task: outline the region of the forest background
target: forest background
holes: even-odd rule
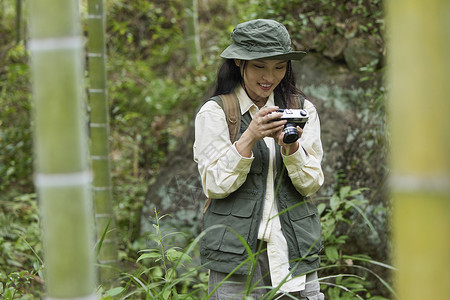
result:
[[[373,0],[324,1],[320,0],[286,1],[198,0],[198,36],[201,47],[195,55],[186,46],[187,1],[116,1],[105,2],[107,38],[107,62],[113,195],[121,273],[113,284],[100,287],[98,293],[104,297],[142,297],[149,295],[148,284],[173,280],[175,276],[162,266],[163,262],[174,263],[184,248],[198,236],[200,209],[203,201],[191,155],[193,117],[212,83],[220,62],[218,55],[230,42],[230,34],[236,23],[255,18],[273,18],[285,24],[291,33],[294,48],[307,50],[310,54],[296,69],[299,85],[313,100],[321,116],[325,154],[324,167],[328,182],[315,197],[322,218],[325,246],[321,276],[324,291],[330,299],[391,299],[389,256],[389,202],[384,183],[387,175],[385,117],[385,91],[383,76],[385,54],[384,15],[381,1]],[[2,294],[24,299],[42,296],[44,281],[38,205],[33,183],[31,103],[26,24],[26,2],[2,0],[0,4],[0,175],[0,276]],[[190,255],[193,264],[186,267],[175,289],[163,289],[162,298],[177,297],[204,299],[206,271],[198,266],[198,253],[194,250]],[[142,249],[156,249],[162,244],[167,246],[157,259],[143,259]],[[200,54],[200,60],[192,64],[190,57]],[[83,19],[86,20],[86,6],[83,1]],[[170,232],[170,238],[162,239],[161,235]],[[173,233],[166,228],[177,228]]]

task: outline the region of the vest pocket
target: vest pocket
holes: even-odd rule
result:
[[[290,221],[295,234],[300,254],[300,256],[304,258],[312,255],[317,254],[321,251],[322,247],[321,227],[320,220],[317,213],[317,208],[312,203],[306,202],[288,211]],[[317,257],[310,258],[306,258],[305,261],[313,261],[317,259]]]
[[[233,208],[230,215],[228,221],[228,225],[233,229],[227,228],[223,237],[221,245],[219,249],[221,251],[230,253],[241,254],[245,252],[244,240],[247,244],[250,230],[252,223],[253,218],[251,218],[256,202],[255,200],[240,198],[242,199],[235,199],[234,203]],[[239,238],[240,235],[244,241]]]
[[[252,225],[253,219],[252,217],[256,203],[256,199],[250,199],[248,197],[238,197],[231,199],[227,198],[219,200],[214,200],[210,208],[210,214],[208,214],[205,227],[221,224],[226,225],[207,232],[203,239],[203,245],[208,249],[237,254],[242,254],[246,250],[243,241],[237,236],[241,236],[245,242],[248,242],[249,234]]]
[[[218,226],[218,228],[210,229],[206,232],[205,236],[201,239],[201,248],[204,248],[212,250],[218,250],[220,246],[222,238],[225,232],[226,228],[225,226]]]

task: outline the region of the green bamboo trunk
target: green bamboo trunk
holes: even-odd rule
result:
[[[101,248],[97,258],[100,265],[100,279],[103,284],[115,277],[118,259],[117,245],[115,235],[115,219],[113,214],[112,195],[112,188],[110,172],[109,153],[109,146],[108,142],[109,132],[108,106],[107,99],[107,86],[105,62],[106,62],[105,39],[105,22],[103,6],[104,6],[103,0],[88,0],[88,56],[90,87],[89,90],[91,143],[90,147],[93,172],[93,190],[97,238],[97,245]]]
[[[20,43],[20,42],[22,39],[22,0],[16,0],[16,43]]]
[[[83,38],[80,33],[79,1],[41,0],[29,1],[29,20],[32,82],[33,90],[33,110],[35,173],[35,183],[39,197],[42,220],[45,269],[45,282],[48,298],[76,299],[94,299],[96,282],[93,255],[93,236],[92,199],[90,191],[92,177],[89,171],[86,119],[83,114],[83,74],[84,70],[83,47]]]
[[[201,62],[201,57],[200,42],[198,24],[198,5],[197,0],[185,0],[185,31],[185,38],[188,50],[188,61],[191,66],[195,66]]]
[[[450,60],[450,1],[446,0],[387,0],[389,53],[390,119],[392,127],[392,146],[391,150],[393,210],[394,262],[398,268],[395,281],[400,299],[450,299]]]

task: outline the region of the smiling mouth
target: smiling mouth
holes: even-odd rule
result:
[[[260,83],[259,86],[263,89],[265,90],[269,90],[272,86],[272,84],[264,84]]]

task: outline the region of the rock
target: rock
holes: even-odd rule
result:
[[[348,42],[346,47],[344,51],[344,57],[347,64],[349,68],[353,71],[360,71],[360,68],[364,67],[370,64],[378,64],[381,57],[381,55],[378,50],[378,46],[375,41],[375,40],[371,38],[367,39],[359,38],[351,38]]]
[[[155,208],[159,215],[170,214],[172,217],[164,219],[164,225],[168,225],[170,228],[175,227],[180,228],[186,226],[195,235],[198,233],[200,224],[201,214],[201,210],[206,199],[202,189],[199,175],[196,164],[193,159],[192,149],[194,137],[194,128],[193,121],[185,136],[177,141],[178,146],[177,150],[169,154],[166,164],[161,169],[155,182],[148,189],[146,197],[145,204],[142,209],[141,226],[141,232],[148,232],[153,229],[151,220],[155,215]]]
[[[343,59],[343,52],[347,45],[347,40],[339,35],[335,35],[332,39],[327,42],[324,50],[323,53],[325,56],[330,58],[334,60]]]

